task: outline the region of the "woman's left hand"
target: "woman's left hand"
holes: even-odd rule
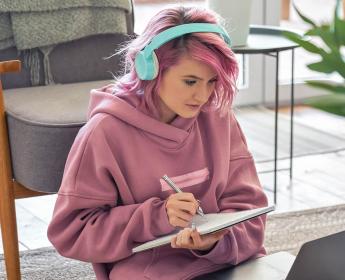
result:
[[[225,234],[229,232],[227,229],[222,230],[217,232],[204,235],[201,236],[198,231],[190,228],[185,228],[179,232],[176,236],[172,238],[171,243],[171,247],[176,248],[182,248],[196,250],[204,251],[209,250],[215,245],[215,243],[222,239]]]

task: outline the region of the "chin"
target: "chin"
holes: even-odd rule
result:
[[[185,118],[192,118],[198,115],[199,114],[199,110],[198,112],[192,113],[191,112],[179,114],[180,117]]]

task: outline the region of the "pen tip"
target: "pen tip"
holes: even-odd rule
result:
[[[202,209],[199,207],[197,211],[199,215],[204,216],[205,215]]]

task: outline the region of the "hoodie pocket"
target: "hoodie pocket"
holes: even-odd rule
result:
[[[209,179],[209,171],[207,167],[206,168],[188,173],[181,175],[169,178],[182,190],[187,187],[203,183]],[[161,186],[162,192],[166,191],[170,191],[172,190],[170,186],[162,179],[160,179]]]
[[[194,270],[190,268],[196,259],[188,250],[184,249],[174,249],[169,246],[171,245],[165,245],[154,249],[154,254],[152,259],[150,263],[147,267],[144,272],[144,276],[146,279],[155,280],[160,279],[169,280],[186,279],[186,276]]]

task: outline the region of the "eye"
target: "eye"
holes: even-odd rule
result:
[[[208,82],[212,83],[216,83],[218,80],[218,79],[214,79]]]
[[[194,80],[184,80],[184,81],[187,86],[191,86],[195,84],[197,82]]]

